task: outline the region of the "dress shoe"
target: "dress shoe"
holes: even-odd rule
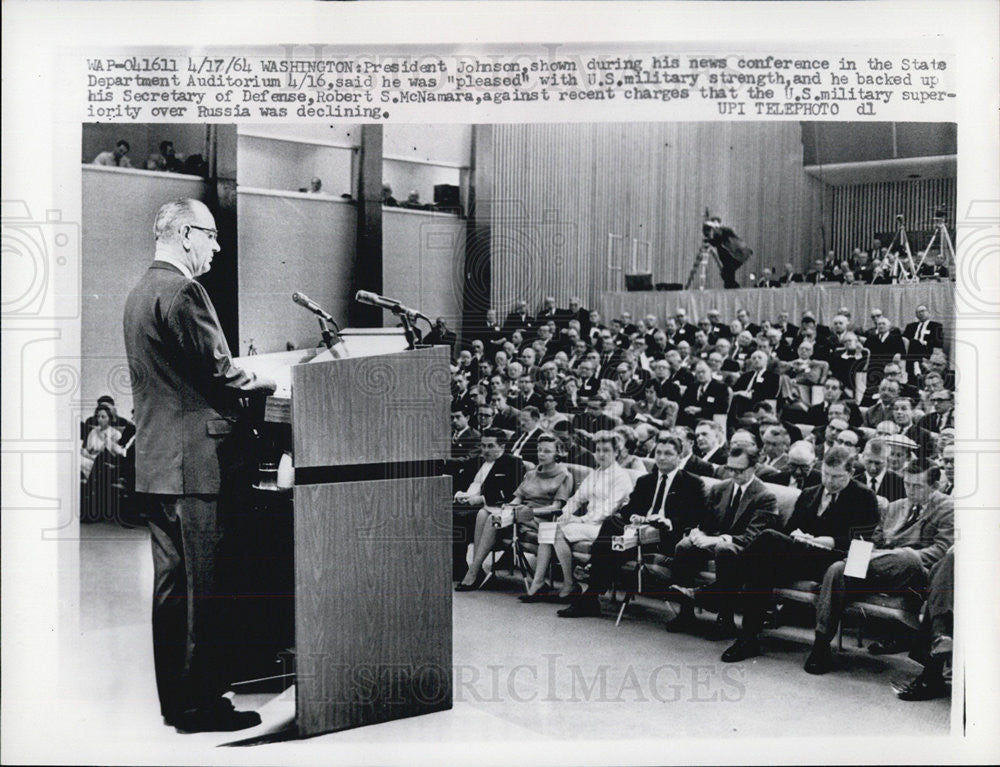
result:
[[[566,618],[589,617],[597,617],[601,615],[601,609],[599,599],[595,596],[581,596],[568,607],[562,609],[557,612],[557,616]]]
[[[738,635],[738,630],[734,621],[731,615],[719,615],[710,627],[708,633],[709,638],[715,640],[730,639]]]
[[[729,663],[739,662],[760,655],[761,651],[759,643],[756,638],[752,638],[740,637],[721,655],[721,661]]]
[[[888,638],[874,641],[868,646],[868,652],[873,655],[885,655],[896,654],[910,650],[910,643],[898,638]]]
[[[568,594],[564,595],[555,594],[553,600],[558,603],[565,604],[571,604],[577,600],[582,594],[582,590],[580,586],[575,583],[571,590]]]
[[[665,624],[666,631],[673,633],[678,633],[691,631],[697,624],[697,620],[692,609],[688,608],[682,608],[676,616]]]
[[[903,687],[895,687],[898,698],[905,701],[925,701],[947,696],[949,691],[947,685],[941,677],[932,677],[921,674]]]
[[[192,709],[170,718],[169,723],[173,725],[177,732],[187,734],[201,732],[230,732],[255,727],[261,723],[261,719],[258,713],[254,711],[237,711],[227,699],[223,699],[220,703],[209,708]]]
[[[456,585],[455,590],[457,592],[464,592],[478,590],[483,584],[486,578],[486,574],[481,572],[479,576],[470,584],[460,582]]]
[[[816,643],[813,647],[804,664],[804,668],[807,673],[815,675],[821,675],[830,671],[833,666],[833,654],[829,644],[821,643]]]
[[[537,603],[552,602],[554,597],[556,596],[554,592],[549,589],[543,587],[533,594],[523,594],[519,596],[519,600],[523,603]]]

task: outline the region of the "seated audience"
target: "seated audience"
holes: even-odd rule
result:
[[[519,431],[509,439],[508,444],[509,453],[527,464],[527,468],[533,468],[537,461],[537,447],[539,439],[543,436],[543,430],[540,425],[541,414],[536,407],[530,405],[520,411],[518,418],[518,425]]]
[[[621,437],[620,445],[616,456],[616,460],[621,467],[627,470],[646,473],[647,469],[645,463],[638,457],[633,454],[638,442],[635,430],[629,426],[623,425],[615,426],[613,431]]]
[[[569,415],[558,410],[560,400],[555,394],[549,393],[543,394],[543,411],[540,416],[539,423],[540,427],[547,433],[552,433],[557,423],[569,421]]]
[[[652,524],[660,531],[659,551],[669,555],[686,529],[704,522],[706,513],[704,488],[700,479],[678,468],[681,452],[680,440],[668,434],[661,434],[654,452],[656,471],[641,475],[633,488],[630,483],[624,496],[616,496],[617,503],[603,517],[598,530],[588,529],[589,540],[593,540],[587,589],[557,615],[569,618],[601,615],[599,596],[609,588],[621,564],[634,553],[614,552],[611,538],[621,535],[626,525]],[[567,505],[567,512],[573,502],[572,498]]]
[[[694,454],[695,434],[694,430],[687,426],[676,426],[668,431],[681,442],[681,452],[679,464],[680,469],[697,476],[710,477],[716,477],[716,471],[719,467]],[[652,435],[653,447],[649,454],[650,458],[655,448],[655,440],[658,435],[655,431]]]
[[[573,484],[572,474],[558,461],[557,438],[543,434],[538,440],[537,451],[537,466],[527,472],[507,503],[520,515],[530,512],[532,518],[523,524],[537,528],[536,518],[545,518],[560,511],[571,493]],[[486,576],[481,566],[493,550],[498,533],[489,520],[494,509],[484,507],[478,511],[475,525],[473,558],[468,571],[457,586],[455,591],[465,591],[479,588]],[[540,548],[535,577],[539,584],[534,591],[529,590],[529,594],[536,593],[543,583],[548,567],[548,558],[542,561]]]
[[[710,463],[720,466],[725,464],[728,453],[728,449],[725,443],[725,432],[724,427],[714,420],[705,420],[698,423],[695,429],[696,445],[700,457]]]
[[[805,670],[813,675],[827,673],[833,667],[833,655],[830,644],[836,633],[845,604],[854,596],[870,594],[873,589],[898,592],[904,589],[925,590],[929,583],[931,571],[954,543],[954,512],[951,499],[934,488],[939,479],[940,469],[924,460],[914,460],[905,469],[905,497],[892,502],[871,537],[875,546],[868,563],[865,578],[859,579],[845,576],[845,560],[834,562],[824,574],[816,604],[816,628],[814,645],[805,664]]]
[[[738,662],[762,653],[758,639],[774,586],[804,578],[820,581],[829,566],[845,557],[852,538],[869,538],[880,520],[875,494],[868,488],[853,481],[849,470],[850,452],[835,446],[823,457],[821,485],[805,488],[796,501],[792,515],[782,531],[765,529],[743,551],[746,569],[745,586],[740,597],[743,619],[738,640],[722,654],[722,662]]]
[[[117,141],[113,150],[105,150],[96,155],[91,164],[108,167],[131,168],[132,164],[127,156],[130,150],[129,142],[122,139]]]
[[[712,379],[712,372],[707,362],[699,361],[694,366],[694,380],[685,390],[679,401],[677,420],[679,424],[694,427],[699,420],[710,419],[717,415],[725,415],[728,411],[730,399],[730,390],[724,383]]]
[[[589,468],[595,468],[597,464],[593,453],[581,444],[580,438],[573,430],[569,421],[556,422],[553,432],[560,442],[559,446],[561,460],[567,464],[572,464]]]
[[[574,591],[574,580],[571,544],[583,541],[594,541],[602,527],[602,523],[624,504],[632,490],[634,483],[631,473],[619,466],[616,461],[616,456],[620,450],[621,436],[610,431],[600,431],[595,436],[595,448],[594,455],[597,467],[586,476],[566,503],[558,519],[554,544],[539,544],[539,558],[543,556],[541,549],[543,545],[552,547],[562,570],[563,584],[563,593],[569,594]]]

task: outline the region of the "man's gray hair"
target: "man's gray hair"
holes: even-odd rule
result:
[[[192,199],[176,199],[161,206],[155,218],[153,235],[156,241],[168,241],[172,240],[180,226],[190,223],[195,219],[195,205],[203,205],[199,201]]]

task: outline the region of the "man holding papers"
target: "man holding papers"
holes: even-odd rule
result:
[[[824,674],[832,668],[833,657],[830,644],[835,633],[845,604],[849,599],[880,591],[899,592],[908,588],[923,592],[929,583],[931,570],[954,543],[954,510],[952,500],[936,488],[940,475],[940,468],[923,459],[915,459],[906,466],[903,480],[906,496],[891,503],[872,538],[874,548],[867,563],[853,554],[848,559],[834,563],[826,572],[816,604],[816,629],[815,642],[804,669],[811,674]],[[891,642],[882,652],[896,649]]]
[[[825,453],[821,469],[821,484],[805,488],[799,496],[784,532],[764,530],[748,545],[742,556],[746,575],[744,589],[741,597],[743,620],[739,639],[722,654],[722,662],[738,662],[760,654],[758,635],[775,586],[801,579],[821,580],[829,566],[845,557],[852,539],[870,537],[879,520],[876,496],[870,489],[852,480],[849,468],[853,460],[853,453],[843,446],[834,446]]]

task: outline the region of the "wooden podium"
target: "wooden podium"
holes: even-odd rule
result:
[[[452,707],[451,518],[451,478],[437,474],[449,448],[450,371],[446,347],[431,348],[294,365],[291,369],[291,432],[295,468],[294,505],[296,720],[300,736],[307,736],[447,709]],[[281,407],[269,403],[267,411],[280,421]]]

